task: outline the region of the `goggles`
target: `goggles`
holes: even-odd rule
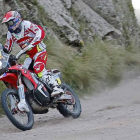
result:
[[[14,25],[14,21],[12,20],[9,21],[5,23],[7,27],[12,26]]]

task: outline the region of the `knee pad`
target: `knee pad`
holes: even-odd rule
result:
[[[43,71],[45,67],[44,63],[38,62],[36,62],[33,67],[34,68],[34,72],[38,75],[39,73],[40,77],[39,75],[40,78],[42,72],[43,75]]]

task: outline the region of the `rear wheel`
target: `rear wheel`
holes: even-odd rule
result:
[[[15,126],[20,129],[25,131],[26,130],[30,130],[32,127],[34,123],[34,118],[31,108],[27,102],[30,112],[20,111],[17,106],[19,102],[19,97],[16,90],[12,89],[7,89],[2,93],[1,100],[2,107],[5,113],[9,119],[13,124]]]
[[[64,90],[64,93],[70,95],[71,95],[72,99],[70,100],[68,100],[63,103],[59,103],[57,107],[58,111],[65,117],[69,117],[72,116],[74,118],[78,118],[80,116],[81,112],[81,106],[80,101],[78,97],[75,92],[71,89],[71,87],[64,83],[62,83],[61,86]]]

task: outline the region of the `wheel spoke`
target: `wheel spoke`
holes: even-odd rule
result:
[[[70,92],[69,89],[65,87],[64,90],[65,94],[71,95],[72,99],[67,101],[67,104],[64,106],[71,112],[73,112],[75,107],[75,99],[72,93],[71,94],[71,90]]]
[[[18,96],[17,96],[10,94],[7,96],[7,106],[9,110],[15,119],[22,124],[27,124],[28,122],[28,116],[26,112],[23,112],[19,111],[18,107],[17,106],[17,105],[19,101]]]

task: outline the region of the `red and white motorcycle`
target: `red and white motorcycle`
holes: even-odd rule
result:
[[[5,113],[9,119],[13,124],[13,125],[22,130],[29,130],[33,127],[34,121],[34,115],[32,114],[40,114],[47,113],[49,108],[57,108],[60,113],[65,117],[69,117],[72,116],[73,118],[77,118],[80,116],[81,112],[81,105],[78,97],[75,93],[71,88],[70,86],[63,82],[60,82],[60,87],[64,89],[64,94],[69,95],[69,97],[70,98],[61,100],[60,95],[54,98],[50,97],[52,90],[47,83],[43,83],[32,70],[28,70],[23,67],[23,65],[19,64],[15,56],[4,53],[3,48],[1,43],[0,46],[0,80],[4,82],[7,87],[7,88],[1,95],[1,101],[2,107]],[[26,101],[30,111],[28,112],[24,111],[20,111],[18,108],[18,104],[20,100],[18,87],[21,83],[24,85],[24,89]],[[61,74],[60,70],[55,69],[57,70],[50,70],[51,73],[55,76],[58,81],[62,81]]]

